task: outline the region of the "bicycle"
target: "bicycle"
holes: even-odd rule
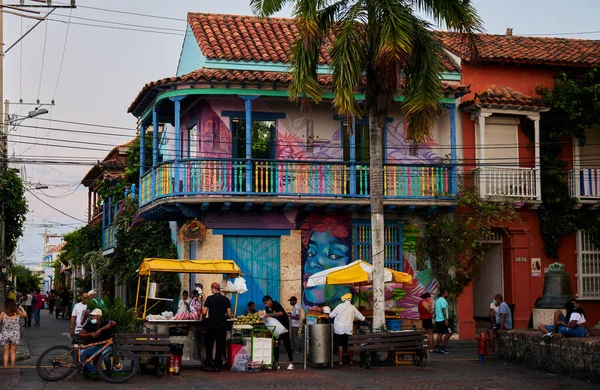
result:
[[[116,350],[113,338],[85,345],[78,344],[80,341],[73,338],[74,347],[62,346],[55,346],[48,349],[41,354],[36,363],[36,370],[38,375],[43,379],[47,381],[58,381],[66,378],[75,370],[79,371],[87,364],[97,358],[95,365],[96,373],[105,381],[109,383],[125,383],[136,375],[139,370],[139,359],[131,351],[125,350]],[[85,361],[82,361],[80,351],[94,346],[103,346]]]

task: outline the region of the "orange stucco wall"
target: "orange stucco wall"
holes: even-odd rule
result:
[[[540,223],[536,210],[522,209],[518,212],[524,224],[505,225],[509,233],[503,240],[504,297],[507,302],[515,304],[515,314],[514,323],[516,328],[526,328],[536,300],[543,292],[544,270],[556,260],[546,257],[544,250],[544,244],[540,232]],[[553,87],[556,70],[552,69],[517,66],[487,65],[481,64],[476,66],[470,65],[462,65],[462,83],[469,85],[472,92],[464,97],[463,102],[474,98],[474,92],[481,92],[493,85],[504,85],[531,96],[536,96],[537,86]],[[464,289],[458,300],[459,333],[460,339],[471,339],[475,337],[476,329],[473,317],[473,288],[472,283]],[[462,142],[464,149],[465,170],[470,171],[475,165],[475,126],[468,113],[463,112],[459,118],[462,122]],[[575,233],[563,238],[558,261],[565,264],[565,269],[570,275],[573,294],[577,294]],[[532,142],[519,130],[519,156],[523,167],[534,166],[534,151]],[[593,326],[600,318],[600,301],[583,301],[582,304],[587,313],[588,322]],[[562,139],[563,147],[562,157],[572,166],[572,145],[570,139]],[[531,258],[540,258],[542,263],[542,276],[531,276]],[[516,258],[526,258],[528,262],[517,262]]]

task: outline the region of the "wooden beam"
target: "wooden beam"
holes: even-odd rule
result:
[[[231,202],[224,202],[222,207],[222,211],[226,211],[230,210],[231,206]]]
[[[191,205],[187,204],[177,203],[176,205],[183,215],[189,218],[197,218],[201,217],[201,212],[195,207]]]
[[[438,206],[430,206],[428,209],[428,213],[434,213],[436,211],[437,207]]]
[[[385,211],[388,212],[394,212],[396,210],[397,206],[393,205],[387,205],[389,206],[385,206]]]
[[[416,206],[413,205],[409,206],[403,207],[401,211],[405,213],[414,213],[416,208]]]
[[[243,211],[249,212],[250,211],[251,211],[253,204],[250,202],[246,202],[245,207],[244,205]]]
[[[333,212],[337,207],[337,205],[333,204],[329,204],[326,209],[326,212]]]
[[[272,207],[272,203],[269,202],[269,203],[264,204],[262,210],[264,212],[270,211]]]
[[[314,204],[312,203],[310,203],[304,206],[304,211],[309,212],[313,210],[314,208]]]
[[[346,209],[349,212],[354,212],[356,210],[356,206],[355,204],[351,204],[347,206]]]
[[[209,208],[209,203],[207,202],[203,202],[201,206],[201,210],[203,211],[207,211]]]
[[[281,207],[281,211],[284,212],[291,211],[293,207],[293,204],[291,203],[286,203]]]

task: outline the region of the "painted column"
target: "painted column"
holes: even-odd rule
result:
[[[349,148],[350,168],[350,194],[355,196],[356,192],[356,117],[354,117],[352,121],[351,128],[351,132],[349,140],[349,144],[350,150]]]
[[[91,220],[92,216],[92,192],[90,187],[88,190],[88,224]]]
[[[580,198],[581,194],[581,173],[580,154],[580,150],[579,141],[574,137],[572,137],[573,151],[573,182],[574,194],[570,194],[576,198]],[[576,253],[581,253],[580,251]]]
[[[479,126],[479,141],[476,147],[478,159],[477,163],[479,174],[479,188],[480,196],[484,198],[487,193],[486,176],[492,173],[491,172],[487,173],[483,171],[485,171],[485,127],[486,118],[492,114],[488,113],[479,112],[477,117]]]
[[[534,124],[534,140],[535,162],[535,169],[536,173],[535,177],[536,199],[541,201],[541,172],[540,143],[540,128],[539,124],[540,118],[539,114],[529,116],[529,120],[533,120]]]
[[[101,241],[102,247],[104,249],[105,238],[105,234],[106,222],[107,218],[106,205],[104,201],[102,204],[102,232],[101,237],[102,243]]]
[[[246,133],[245,131],[246,139],[245,145],[246,157],[246,192],[252,192],[252,125],[252,101],[258,98],[258,96],[246,95],[240,95],[239,97],[245,101],[245,109]]]
[[[174,171],[174,179],[173,194],[180,192],[180,174],[181,166],[180,161],[182,156],[181,151],[181,108],[181,101],[186,97],[183,96],[174,97],[169,99],[174,102],[174,124],[175,138]]]
[[[146,160],[145,151],[145,133],[146,127],[141,123],[140,128],[140,159],[139,182],[139,188],[143,190],[142,181],[142,177],[145,172],[145,158]],[[139,206],[143,205],[142,204],[142,196],[138,196]]]
[[[156,172],[158,161],[159,146],[158,139],[158,114],[155,107],[152,114],[153,122],[152,157],[151,185],[151,189],[150,200],[154,200],[156,197]]]
[[[457,165],[457,157],[456,134],[456,104],[451,104],[446,106],[449,108],[450,120],[450,131],[451,153],[451,162],[452,166],[451,183],[451,193],[456,196],[457,192],[457,173],[458,169],[456,163]]]

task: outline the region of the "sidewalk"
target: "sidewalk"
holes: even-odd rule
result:
[[[158,389],[165,390],[186,388],[197,389],[228,389],[237,388],[245,390],[257,389],[264,390],[277,388],[290,389],[411,389],[540,389],[597,389],[599,385],[569,379],[548,373],[531,370],[522,366],[508,365],[490,359],[484,366],[477,363],[476,344],[468,341],[454,342],[450,341],[448,345],[449,355],[431,354],[431,362],[426,369],[409,366],[395,367],[373,367],[369,370],[361,369],[358,364],[324,369],[302,369],[301,356],[296,354],[296,370],[266,371],[254,374],[225,371],[218,373],[206,373],[197,368],[183,368],[182,375],[159,378],[148,375],[137,376],[125,385],[112,386],[102,382],[92,382],[85,380],[81,374],[74,374],[60,382],[46,382],[39,378],[35,370],[35,363],[41,352],[53,345],[69,345],[70,338],[61,335],[69,330],[68,320],[56,319],[43,310],[40,327],[25,328],[23,332],[30,350],[30,358],[17,363],[18,368],[13,370],[0,370],[0,383],[3,389],[104,389],[108,387],[128,389]]]

